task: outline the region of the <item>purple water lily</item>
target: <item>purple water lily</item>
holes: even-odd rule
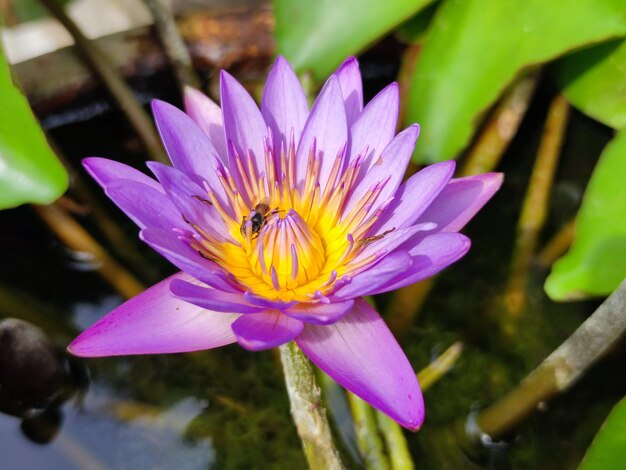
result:
[[[419,429],[424,417],[423,399],[413,368],[380,316],[362,297],[401,288],[435,274],[463,256],[469,250],[470,240],[458,232],[498,189],[503,179],[498,173],[453,179],[454,161],[431,165],[401,183],[420,130],[415,124],[396,135],[399,100],[398,85],[390,84],[363,108],[362,83],[356,59],[350,58],[329,78],[310,110],[298,79],[288,63],[279,56],[270,73],[259,109],[244,88],[225,71],[221,76],[221,108],[197,90],[185,91],[186,114],[165,102],[154,101],[153,109],[159,132],[174,167],[148,162],[156,180],[121,163],[99,158],[87,158],[83,164],[110,197],[141,229],[139,237],[181,270],[115,309],[79,336],[68,348],[78,356],[98,356],[185,352],[213,348],[235,342],[250,350],[269,349],[294,340],[312,362],[348,389],[410,430]]]

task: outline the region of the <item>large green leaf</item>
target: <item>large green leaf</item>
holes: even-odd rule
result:
[[[27,202],[38,203],[50,203],[60,196],[66,190],[68,183],[67,173],[49,146],[42,131],[25,98],[12,81],[8,64],[0,47],[0,209],[10,208]]]
[[[626,35],[626,2],[622,0],[574,0],[570,2],[542,0],[447,0],[438,9],[424,43],[423,50],[413,77],[407,110],[407,122],[420,122],[422,131],[414,158],[420,162],[441,161],[455,157],[469,142],[484,113],[519,72],[526,67],[545,62],[581,46]]]
[[[622,130],[605,148],[594,171],[584,196],[581,208],[577,216],[574,242],[568,253],[554,264],[552,271],[545,283],[545,289],[549,296],[556,300],[568,300],[590,296],[607,295],[613,291],[626,276],[626,130]]]
[[[356,54],[394,28],[410,18],[434,0],[315,0],[274,0],[274,7],[276,22],[275,36],[279,53],[284,55],[298,72],[311,71],[317,79],[323,79],[333,71],[347,56]]]
[[[565,96],[571,103],[583,112],[607,125],[618,129],[626,127],[626,40],[617,40],[602,44],[571,54],[559,61],[557,67],[559,80],[564,89]]]
[[[603,424],[588,450],[578,470],[623,470],[626,462],[626,399],[622,399],[613,409]]]

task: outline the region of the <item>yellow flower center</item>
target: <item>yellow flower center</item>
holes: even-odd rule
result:
[[[357,202],[347,206],[349,196],[361,169],[362,158],[356,158],[343,170],[346,156],[343,149],[337,157],[324,186],[318,180],[321,162],[320,157],[311,151],[305,178],[297,184],[295,172],[295,151],[293,141],[288,151],[283,150],[276,160],[269,147],[265,156],[265,171],[259,172],[255,167],[252,159],[235,158],[236,170],[217,169],[228,201],[222,205],[212,191],[208,190],[209,201],[219,211],[232,239],[224,241],[214,239],[199,227],[195,227],[203,239],[191,245],[205,257],[213,260],[233,275],[242,286],[253,293],[271,300],[309,302],[318,300],[337,287],[345,276],[349,277],[370,264],[378,255],[374,254],[363,259],[354,260],[371,240],[367,235],[381,210],[371,208],[385,184],[376,183]]]

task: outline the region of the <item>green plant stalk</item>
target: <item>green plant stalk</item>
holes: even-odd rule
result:
[[[389,456],[390,466],[392,470],[413,470],[414,466],[407,442],[401,427],[393,420],[378,410],[374,410],[375,416],[379,429],[384,441],[388,456]]]
[[[605,355],[621,338],[626,330],[626,279],[581,326],[513,390],[499,401],[482,411],[478,416],[476,422],[477,426],[469,430],[470,437],[478,439],[483,432],[495,439],[510,429],[537,408],[538,403],[549,399],[571,387],[588,369]]]
[[[310,468],[314,470],[332,470],[344,468],[333,440],[325,409],[322,404],[321,391],[316,381],[313,369],[309,361],[293,341],[279,347],[280,356],[285,378],[286,386],[291,406],[291,414],[297,429]]]
[[[42,5],[47,8],[54,17],[64,26],[74,39],[77,48],[87,62],[102,81],[116,101],[118,105],[127,117],[146,149],[150,157],[154,160],[169,165],[169,160],[162,147],[155,128],[147,114],[137,101],[130,88],[124,81],[111,62],[97,44],[86,37],[77,26],[65,13],[63,7],[54,0],[39,0]]]
[[[352,393],[347,391],[347,396],[351,411],[357,437],[357,443],[365,464],[366,469],[377,470],[390,469],[390,463],[385,452],[383,442],[379,433],[377,420],[374,409],[364,401]]]

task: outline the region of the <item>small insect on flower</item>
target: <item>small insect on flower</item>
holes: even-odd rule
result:
[[[256,235],[257,237],[262,228],[266,225],[268,218],[280,212],[277,208],[270,211],[269,198],[265,198],[255,206],[253,211],[250,212],[247,216],[243,216],[240,229],[241,235],[247,239],[251,239],[252,236]]]

